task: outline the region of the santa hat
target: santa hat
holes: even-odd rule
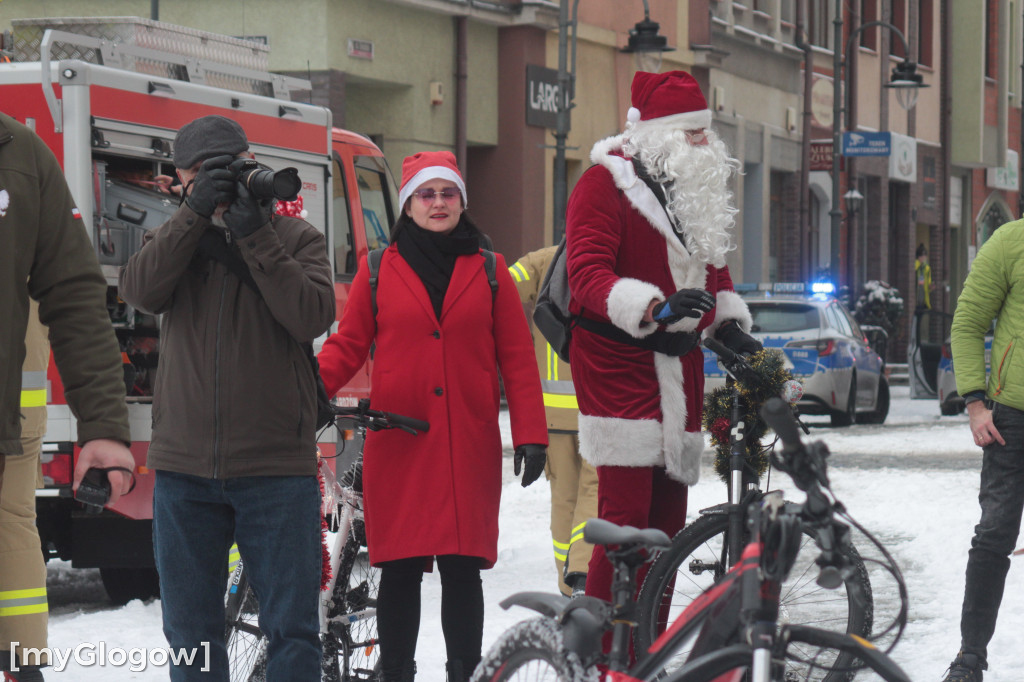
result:
[[[309,213],[303,207],[303,198],[299,196],[293,201],[277,201],[274,212],[278,215],[305,219]]]
[[[668,130],[693,130],[710,127],[712,120],[712,114],[698,83],[689,73],[682,71],[672,71],[658,74],[638,71],[633,78],[631,89],[631,107],[627,114],[627,120],[634,130],[647,130],[661,128]]]
[[[402,169],[402,180],[399,196],[399,205],[404,207],[406,201],[419,186],[431,180],[439,179],[451,181],[456,184],[462,196],[463,207],[468,205],[467,191],[462,177],[457,165],[454,154],[447,151],[418,152],[404,159]]]

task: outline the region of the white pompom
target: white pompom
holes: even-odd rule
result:
[[[308,211],[304,209],[300,211],[299,216],[301,218],[305,219],[308,215]]]
[[[630,107],[630,109],[628,110],[626,118],[629,123],[636,123],[640,121],[641,114],[639,110],[634,107]]]

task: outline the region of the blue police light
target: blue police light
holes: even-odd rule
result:
[[[835,285],[830,282],[815,282],[811,284],[811,291],[815,294],[833,294],[835,291]]]

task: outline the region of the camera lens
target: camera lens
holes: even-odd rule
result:
[[[255,196],[262,199],[276,198],[283,201],[294,201],[298,196],[301,186],[301,182],[296,168],[290,167],[276,171],[259,168],[254,162],[252,166],[244,168],[239,175],[239,181]]]

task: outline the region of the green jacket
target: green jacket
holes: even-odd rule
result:
[[[103,437],[130,442],[124,382],[119,349],[106,308],[106,282],[100,270],[94,250],[56,158],[37,135],[7,115],[0,113],[0,454],[21,454],[20,436],[21,426],[20,403],[22,367],[25,356],[25,338],[30,296],[39,301],[39,320],[48,327],[53,353],[63,381],[66,398],[78,420],[79,443]]]
[[[1001,226],[982,247],[973,263],[957,305],[952,325],[952,349],[957,389],[961,395],[985,389],[990,399],[1024,411],[1024,349],[1017,348],[1024,339],[1024,219]],[[987,388],[984,350],[985,336],[993,319],[998,317],[991,350],[991,370]]]

